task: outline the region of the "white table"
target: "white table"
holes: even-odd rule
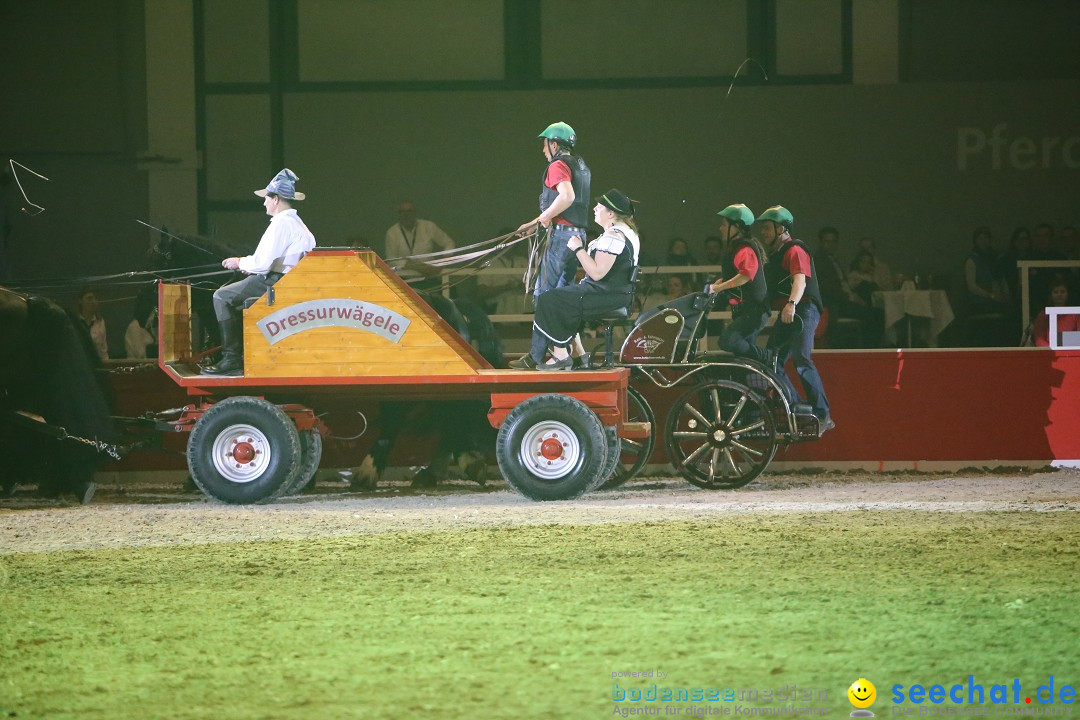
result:
[[[887,339],[894,343],[896,339],[896,324],[908,317],[908,330],[907,347],[912,346],[912,319],[926,319],[928,327],[926,337],[926,346],[936,346],[937,338],[941,331],[953,321],[954,313],[944,290],[930,290],[903,289],[894,291],[882,291],[874,292],[871,297],[873,306],[884,309],[884,323]]]

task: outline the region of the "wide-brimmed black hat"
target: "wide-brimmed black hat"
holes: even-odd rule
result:
[[[611,210],[619,214],[629,216],[634,215],[634,201],[621,191],[617,189],[611,189],[595,200]]]

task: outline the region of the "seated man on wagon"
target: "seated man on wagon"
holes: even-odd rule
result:
[[[295,192],[295,183],[299,178],[287,167],[278,173],[264,189],[253,191],[257,195],[264,198],[263,204],[271,220],[254,253],[244,257],[230,257],[222,261],[223,268],[242,271],[247,277],[219,288],[214,294],[213,301],[216,316],[220,325],[223,345],[222,356],[218,363],[203,370],[203,374],[237,376],[243,373],[242,314],[244,302],[250,298],[260,297],[275,283],[295,266],[306,253],[315,247],[315,239],[292,205],[305,199],[305,193]]]

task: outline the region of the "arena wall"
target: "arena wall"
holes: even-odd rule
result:
[[[814,355],[827,389],[837,427],[817,442],[794,446],[777,454],[772,469],[825,469],[928,470],[964,467],[1072,465],[1080,459],[1080,351],[1055,351],[1039,348],[983,350],[823,350]],[[147,410],[174,407],[186,401],[181,392],[156,369],[140,373],[111,375],[118,412],[135,416]],[[166,437],[167,453],[139,453],[105,469],[121,479],[128,473],[184,469],[183,450],[186,433]],[[358,439],[326,441],[323,469],[356,466],[376,438],[378,408],[370,403],[356,403],[375,425]],[[434,439],[417,430],[400,436],[391,459],[392,466],[422,465]],[[681,391],[660,391],[639,382],[635,385],[647,394],[662,426],[666,408]],[[661,468],[665,460],[662,441],[650,462]],[[341,435],[351,434],[351,428],[341,428]]]

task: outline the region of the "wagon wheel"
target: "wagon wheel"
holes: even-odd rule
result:
[[[496,456],[501,472],[513,489],[532,500],[562,500],[575,498],[593,488],[600,482],[607,451],[607,445],[604,428],[596,414],[580,401],[569,396],[547,394],[532,397],[520,403],[511,410],[499,431],[496,449]]]
[[[204,494],[228,503],[253,503],[275,498],[283,494],[295,480],[301,464],[301,447],[298,433],[293,422],[280,408],[261,398],[235,397],[216,403],[198,420],[190,435],[187,447],[187,460],[192,479]]]
[[[672,407],[667,424],[666,445],[669,458],[677,470],[692,484],[709,489],[734,489],[747,484],[759,475],[770,463],[777,449],[773,418],[765,401],[758,395],[739,383],[725,380],[716,380],[701,384],[684,393]]]
[[[322,435],[315,429],[300,432],[299,436],[301,456],[300,466],[295,479],[291,486],[285,491],[284,495],[292,495],[302,492],[313,480],[320,464],[323,448],[323,442]]]
[[[655,444],[655,419],[652,409],[641,393],[633,388],[628,388],[628,403],[627,422],[648,422],[650,427],[650,435],[645,438],[622,438],[620,462],[616,467],[614,474],[607,478],[601,489],[609,489],[617,487],[634,478],[643,468],[651,454]]]

